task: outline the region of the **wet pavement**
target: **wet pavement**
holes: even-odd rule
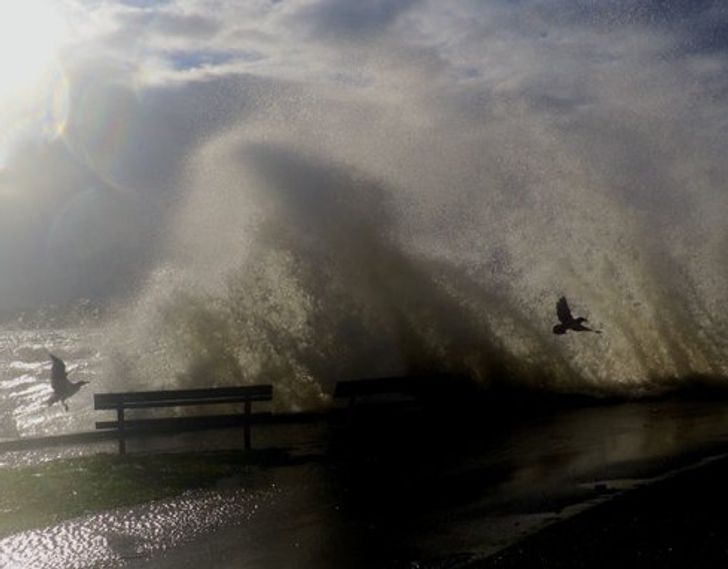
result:
[[[275,467],[248,467],[235,479],[221,481],[214,490],[189,492],[177,498],[70,520],[49,528],[16,534],[0,541],[0,567],[24,568],[110,567],[159,568],[206,568],[341,567],[453,567],[473,559],[482,558],[521,537],[592,503],[606,500],[619,491],[724,450],[728,441],[728,406],[712,401],[666,401],[545,410],[492,410],[486,414],[447,418],[403,413],[363,415],[348,423],[270,426],[253,434],[257,445],[283,448],[290,460]],[[152,452],[231,445],[235,432],[161,438],[132,442],[131,452]]]

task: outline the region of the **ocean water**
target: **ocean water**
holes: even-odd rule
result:
[[[3,326],[0,330],[0,438],[7,438],[48,435],[93,429],[93,391],[104,391],[103,358],[99,343],[102,333],[93,327],[31,330]],[[92,382],[69,401],[69,413],[59,404],[49,407],[47,403],[52,391],[50,387],[50,361],[46,351],[54,352],[66,361],[69,377],[73,381],[84,380]]]

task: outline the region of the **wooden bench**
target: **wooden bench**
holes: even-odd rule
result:
[[[178,432],[186,430],[195,430],[243,426],[245,450],[251,448],[250,426],[253,419],[270,413],[251,413],[252,402],[272,401],[273,387],[269,385],[226,387],[199,389],[112,393],[100,393],[94,395],[94,410],[116,410],[116,420],[96,422],[96,429],[118,430],[119,450],[120,454],[126,454],[126,438],[128,434],[150,432]],[[245,404],[243,413],[196,416],[127,419],[124,412],[129,409],[145,409],[163,407],[197,406],[219,404],[241,404]]]

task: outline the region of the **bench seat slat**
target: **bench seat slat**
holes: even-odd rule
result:
[[[248,419],[245,415],[235,414],[171,417],[132,419],[128,419],[124,421],[125,430],[140,432],[173,431],[233,427],[249,424],[270,422],[271,418],[271,413],[254,413]],[[119,429],[119,423],[115,420],[108,421],[97,421],[94,427],[98,430]]]

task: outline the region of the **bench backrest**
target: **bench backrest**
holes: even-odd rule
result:
[[[252,386],[224,387],[197,389],[148,391],[116,393],[100,393],[94,395],[94,406],[95,410],[126,408],[126,409],[176,406],[199,405],[218,403],[236,403],[258,401],[272,401],[273,385],[254,385]]]

